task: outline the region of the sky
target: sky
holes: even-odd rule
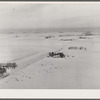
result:
[[[83,2],[77,3],[67,3],[35,3],[16,3],[18,2],[13,3],[7,2],[9,3],[1,3],[0,1],[0,30],[5,29],[23,29],[46,28],[62,28],[79,27],[99,27],[100,25],[100,3],[81,3]]]

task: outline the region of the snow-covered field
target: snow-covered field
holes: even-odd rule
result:
[[[3,89],[54,89],[100,89],[100,60],[99,62],[100,56],[100,35],[96,33],[95,35],[86,36],[81,33],[83,32],[77,32],[49,33],[51,32],[45,33],[16,33],[18,32],[11,34],[7,34],[1,33],[0,36],[0,59],[1,63],[4,62],[16,62],[18,66],[15,70],[8,71],[9,75],[7,77],[3,78],[0,79],[0,88]],[[62,52],[65,54],[65,58],[55,58],[47,57],[48,53],[50,52],[54,52],[57,51]],[[75,47],[78,49],[69,49],[69,47]],[[81,37],[85,37],[85,39],[79,38]],[[84,49],[80,49],[81,46]]]

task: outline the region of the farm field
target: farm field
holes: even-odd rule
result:
[[[18,65],[16,69],[11,70],[7,70],[7,75],[9,76],[4,77],[3,78],[1,74],[0,81],[0,88],[3,89],[99,89],[100,87],[100,77],[99,79],[100,73],[100,60],[99,62],[100,56],[100,36],[98,31],[98,33],[92,32],[93,34],[91,35],[83,34],[83,32],[67,32],[59,33],[61,32],[36,33],[21,33],[14,32],[16,33],[8,34],[6,33],[0,34],[0,61],[3,63],[10,62],[14,62]],[[64,54],[65,56],[64,58],[54,57],[48,57],[49,52],[60,52]]]

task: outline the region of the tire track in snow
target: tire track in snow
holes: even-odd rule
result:
[[[25,55],[21,57],[16,58],[8,62],[16,62],[18,60],[25,59],[27,57],[32,56],[40,52],[36,52],[34,53],[30,53],[32,54]]]
[[[47,57],[48,53],[44,53],[46,54],[43,54],[37,57],[30,60],[26,62],[20,63],[16,69],[15,67],[15,70],[10,73],[6,75],[1,77],[0,79],[6,78],[8,76],[24,68],[25,68],[34,63]]]

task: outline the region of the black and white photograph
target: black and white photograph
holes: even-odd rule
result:
[[[63,3],[51,2],[53,3],[45,2],[0,2],[0,89],[100,89],[100,2],[67,2]]]

